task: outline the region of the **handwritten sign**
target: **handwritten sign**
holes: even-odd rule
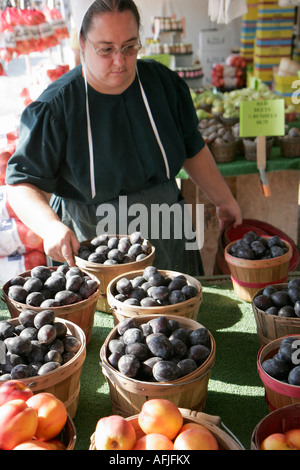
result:
[[[285,134],[285,103],[284,99],[265,100],[252,101],[240,101],[240,137],[274,136],[280,136]]]

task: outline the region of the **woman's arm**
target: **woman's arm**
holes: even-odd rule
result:
[[[198,185],[216,207],[217,216],[219,220],[220,229],[222,230],[225,226],[233,222],[235,228],[242,223],[242,216],[240,208],[238,204],[221,174],[210,151],[206,145],[198,154],[197,153],[194,157],[185,159],[184,168],[185,170],[193,182]]]
[[[32,230],[43,239],[45,253],[54,260],[60,262],[67,262],[69,266],[74,266],[74,254],[77,254],[80,245],[73,231],[61,222],[59,218],[49,205],[50,195],[40,190],[36,187],[30,184],[19,184],[17,185],[7,185],[7,190],[8,202],[16,214],[25,225]]]

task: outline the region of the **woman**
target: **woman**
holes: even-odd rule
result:
[[[151,236],[150,229],[159,222],[151,217],[151,210],[164,202],[169,209],[178,204],[183,210],[183,201],[175,180],[179,170],[183,167],[195,183],[201,187],[215,205],[221,228],[227,223],[242,224],[241,210],[219,172],[212,156],[199,133],[196,114],[187,85],[174,72],[154,61],[138,60],[140,16],[133,0],[72,0],[72,5],[82,56],[82,64],[52,83],[24,112],[21,119],[19,147],[8,163],[6,180],[10,204],[23,222],[43,238],[45,252],[53,260],[67,263],[72,266],[81,241],[103,233],[103,225],[99,224],[99,217],[111,208],[115,209],[116,219],[115,234],[126,219],[129,234],[136,215],[134,208],[147,208],[148,237],[156,248],[155,266],[164,269],[175,269],[195,275],[203,274],[198,250],[186,250],[184,216],[181,224],[182,234],[175,218],[168,237],[163,238],[164,220],[159,224],[159,238]],[[126,199],[127,211],[119,210]]]

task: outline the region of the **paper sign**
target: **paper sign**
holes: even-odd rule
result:
[[[265,100],[252,101],[240,101],[240,137],[274,136],[280,136],[285,134],[285,103],[284,99]]]

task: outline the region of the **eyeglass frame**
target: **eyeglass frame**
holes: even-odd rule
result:
[[[136,55],[142,46],[140,39],[137,44],[130,44],[126,46],[124,46],[120,48],[119,49],[113,46],[110,46],[113,50],[107,54],[99,54],[100,49],[104,49],[100,47],[99,46],[98,50],[85,34],[85,37],[91,46],[96,55],[103,58],[111,58],[114,52],[116,55],[119,51],[121,53],[123,58],[126,57],[133,57],[135,54],[130,55],[126,55],[126,49],[129,48],[133,47],[135,48]]]

